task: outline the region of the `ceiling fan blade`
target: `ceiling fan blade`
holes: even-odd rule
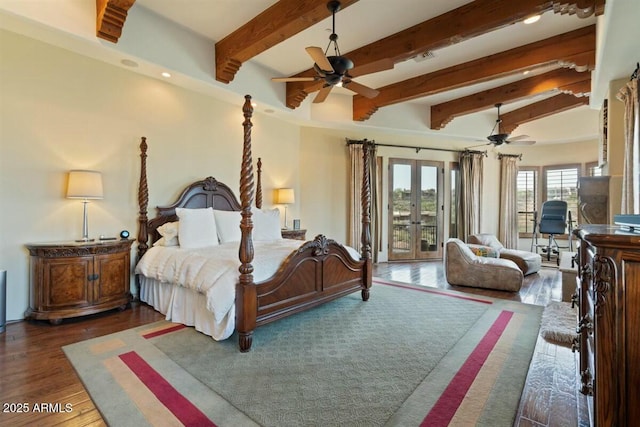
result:
[[[319,47],[312,46],[305,49],[309,55],[314,61],[320,69],[329,73],[335,73],[333,67],[324,53],[324,51]]]
[[[351,71],[350,69],[350,74],[355,77],[363,75],[370,74],[382,71],[390,70],[394,68],[394,63],[390,58],[386,58],[375,62],[360,66],[355,66]]]
[[[536,143],[536,141],[529,140],[521,141],[516,141],[510,140],[512,141],[506,141],[506,144],[513,146],[521,146],[532,145]]]
[[[527,135],[517,135],[519,136],[510,137],[509,136],[508,141],[516,141],[524,139],[530,137]]]
[[[343,87],[359,94],[368,98],[373,98],[379,95],[379,91],[363,85],[351,80],[347,82],[343,82]]]
[[[301,82],[314,81],[317,79],[314,77],[275,77],[271,79],[271,80],[275,82]]]
[[[313,103],[322,103],[326,99],[330,92],[333,86],[324,86],[318,93],[315,98],[314,97]]]

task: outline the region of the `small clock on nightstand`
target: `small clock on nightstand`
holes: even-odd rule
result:
[[[288,239],[302,240],[306,240],[306,229],[282,229],[281,232],[283,238]]]

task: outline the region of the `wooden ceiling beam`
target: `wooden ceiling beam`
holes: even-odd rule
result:
[[[580,81],[574,83],[565,85],[559,88],[562,93],[571,94],[575,96],[581,96],[585,97],[590,95],[591,89],[591,82],[590,78]],[[591,73],[584,73],[589,75]]]
[[[520,80],[516,82],[463,97],[443,103],[431,106],[431,129],[441,129],[454,118],[460,116],[477,112],[491,107],[498,103],[505,103],[515,101],[554,90],[559,90],[563,92],[568,92],[572,90],[582,90],[586,87],[590,87],[590,73],[577,71],[572,69],[559,69],[536,76]]]
[[[595,24],[586,27],[499,53],[392,84],[378,89],[381,93],[376,97],[371,99],[356,95],[353,99],[353,121],[366,121],[378,108],[403,102],[490,80],[546,65],[570,65],[578,69],[592,69],[595,62],[595,43],[596,39]]]
[[[589,96],[577,96],[570,94],[562,93],[549,98],[506,113],[501,114],[501,131],[508,134],[512,134],[516,128],[522,124],[546,117],[584,105],[589,105]]]
[[[356,66],[353,76],[366,74],[356,72],[358,68],[367,69],[367,73],[374,72],[374,64],[383,64],[382,70],[389,69],[389,65],[401,62],[420,54],[449,46],[460,42],[521,21],[534,14],[540,14],[552,10],[562,13],[574,14],[578,11],[585,16],[589,10],[596,10],[596,4],[605,0],[582,0],[571,2],[540,0],[476,0],[467,4],[409,28],[344,54],[350,58]],[[286,92],[286,106],[293,109],[298,107],[308,94],[319,90],[322,86],[322,82],[288,82]],[[313,69],[309,69],[294,76],[314,76]]]
[[[96,0],[96,36],[114,43],[117,43],[122,33],[122,30],[128,14],[128,10],[133,6],[136,0]]]
[[[248,22],[215,44],[216,80],[225,83],[230,83],[239,69],[242,63],[330,16],[331,12],[327,7],[327,0],[280,0]],[[341,0],[341,10],[357,2],[359,0]]]
[[[574,2],[569,2],[555,1],[553,8],[555,13],[564,14],[576,15],[581,18],[585,18],[594,14],[597,16],[604,14],[605,0],[578,0]]]

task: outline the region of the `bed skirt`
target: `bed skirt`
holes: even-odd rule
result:
[[[173,322],[195,327],[198,331],[207,335],[218,341],[223,340],[231,336],[235,328],[235,304],[220,323],[216,323],[213,315],[206,307],[206,296],[190,289],[162,282],[139,275],[140,294],[140,300],[166,316],[166,320]]]

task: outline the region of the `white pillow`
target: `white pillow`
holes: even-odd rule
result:
[[[181,248],[198,248],[218,245],[218,239],[216,229],[216,225],[212,208],[195,209],[176,208],[176,213],[179,219],[179,242]]]
[[[275,208],[271,210],[252,209],[253,217],[252,217],[254,226],[253,231],[253,241],[281,240],[282,238],[280,223],[280,214],[279,209]]]
[[[240,230],[241,215],[241,211],[229,211],[213,210],[214,214],[217,232],[220,243],[233,242],[240,242],[241,238],[241,228]]]
[[[157,228],[158,232],[162,237],[154,243],[154,246],[179,246],[178,235],[179,230],[178,221],[174,222],[168,222]]]

